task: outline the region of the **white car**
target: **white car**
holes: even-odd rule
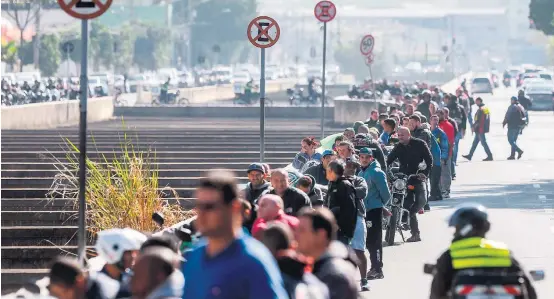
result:
[[[471,81],[471,92],[472,94],[479,93],[488,93],[493,94],[493,84],[489,74],[482,74],[481,75],[475,76]]]
[[[524,90],[533,85],[541,85],[548,81],[538,77],[528,77],[530,78],[525,78],[522,83],[521,88]]]
[[[530,98],[532,104],[529,110],[537,110],[541,111],[550,110],[554,108],[554,85],[550,84],[535,84],[537,85],[530,86],[525,90],[525,94]]]

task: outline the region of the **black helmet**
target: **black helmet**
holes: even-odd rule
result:
[[[451,216],[449,217],[448,222],[449,227],[456,227],[456,236],[464,237],[476,232],[485,233],[489,230],[490,226],[488,219],[488,214],[486,209],[483,205],[475,203],[466,203],[458,206]]]

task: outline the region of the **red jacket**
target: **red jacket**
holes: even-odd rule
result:
[[[283,212],[277,216],[278,217],[274,219],[271,221],[281,222],[288,225],[293,231],[294,231],[299,224],[299,220],[296,217],[288,215]],[[267,226],[267,222],[263,219],[261,218],[257,218],[254,223],[252,227],[252,236],[253,236],[258,239],[260,237],[259,234],[264,231]]]
[[[449,154],[451,157],[453,149],[453,146],[455,142],[455,130],[452,124],[447,120],[444,120],[439,122],[438,126],[446,133],[448,139],[449,147]]]

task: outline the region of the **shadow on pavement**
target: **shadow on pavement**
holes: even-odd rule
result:
[[[539,180],[532,183],[512,184],[492,184],[470,185],[464,185],[462,190],[459,191],[453,190],[450,199],[430,202],[430,205],[438,209],[444,209],[453,208],[458,205],[465,202],[476,202],[482,204],[488,208],[499,209],[522,209],[535,210],[554,209],[554,179],[550,180]]]

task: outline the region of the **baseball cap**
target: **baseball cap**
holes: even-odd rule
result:
[[[258,171],[262,173],[265,173],[265,169],[263,165],[260,163],[254,163],[250,164],[247,170],[247,174],[248,173],[252,171]]]
[[[365,148],[361,148],[359,152],[360,155],[369,155],[373,156],[373,153],[371,149],[367,147],[363,147]]]
[[[328,149],[326,150],[324,150],[322,154],[322,157],[325,157],[331,155],[336,155],[336,152],[332,150]]]
[[[518,101],[518,98],[514,96],[512,96],[511,99],[511,101]]]

